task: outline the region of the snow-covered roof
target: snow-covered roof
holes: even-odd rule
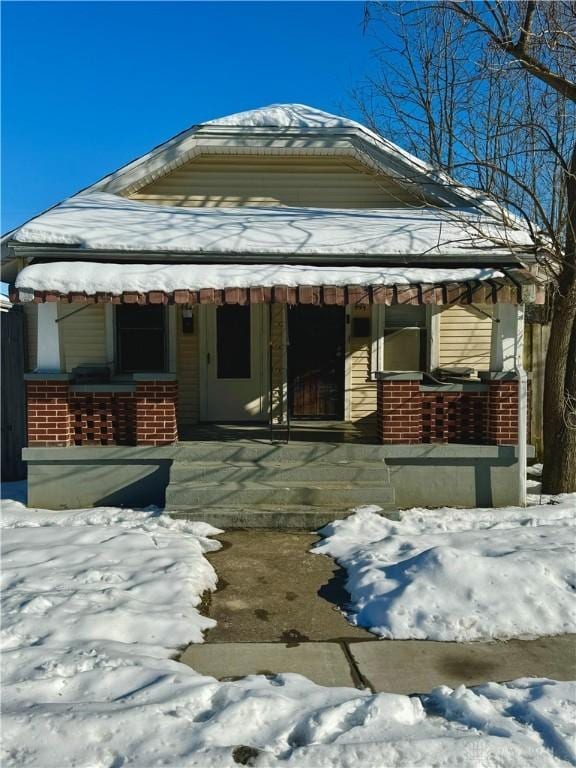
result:
[[[198,130],[209,126],[249,129],[253,128],[286,129],[299,129],[305,131],[339,133],[344,132],[361,134],[377,147],[390,149],[422,172],[435,172],[432,166],[390,141],[361,123],[352,119],[337,115],[303,104],[274,104],[267,106],[245,111],[206,121],[198,126]]]
[[[307,256],[437,256],[441,255],[474,256],[483,251],[491,255],[509,254],[511,250],[528,250],[532,244],[527,231],[505,227],[474,209],[408,208],[367,210],[351,209],[347,210],[277,207],[196,208],[159,206],[100,192],[73,197],[27,223],[12,235],[15,242],[75,246],[79,249],[134,252],[149,251],[213,255],[217,254]]]
[[[282,128],[286,127],[307,128],[355,128],[366,129],[363,125],[356,121],[329,113],[319,109],[302,104],[274,104],[264,107],[245,111],[206,121],[203,125],[241,126],[246,127],[269,127]]]
[[[12,259],[11,244],[67,245],[86,250],[166,252],[215,255],[225,254],[285,257],[444,257],[510,257],[512,251],[526,257],[533,252],[534,242],[524,224],[474,190],[466,188],[358,122],[301,104],[274,104],[197,124],[2,237],[3,261]],[[430,203],[426,207],[368,210],[347,210],[249,207],[233,209],[169,207],[130,200],[128,196],[153,180],[166,174],[205,152],[250,152],[347,155],[409,187],[419,200]]]
[[[109,293],[117,295],[126,292],[147,293],[153,291],[161,291],[168,294],[181,290],[213,289],[285,286],[289,287],[310,286],[386,286],[397,285],[457,283],[476,280],[480,281],[504,277],[503,272],[490,268],[470,268],[450,269],[436,268],[324,267],[296,265],[240,264],[207,265],[189,264],[166,265],[160,264],[118,264],[91,262],[52,262],[27,266],[19,274],[15,283],[18,290],[55,292],[60,294],[77,293]]]

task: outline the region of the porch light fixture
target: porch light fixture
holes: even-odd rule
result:
[[[194,333],[194,323],[193,312],[192,308],[184,307],[182,311],[182,332],[185,334],[190,334]]]

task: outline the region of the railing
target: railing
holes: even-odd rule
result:
[[[28,445],[41,447],[132,445],[166,445],[177,441],[178,437],[176,410],[178,386],[174,376],[169,374],[134,374],[132,383],[81,384],[75,385],[68,374],[36,374],[26,374]]]
[[[427,385],[422,384],[423,375],[417,372],[395,373],[386,372],[376,374],[378,381],[378,394],[377,417],[379,441],[384,444],[416,444],[449,443],[499,445],[516,443],[518,439],[518,381],[509,374],[481,374],[481,381]]]
[[[72,390],[70,394],[69,405],[72,433],[72,441],[74,445],[136,445],[136,403],[132,392],[123,391],[119,392],[77,392]]]

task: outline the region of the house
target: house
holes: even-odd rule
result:
[[[107,503],[130,505],[160,503],[202,520],[217,509],[234,510],[248,526],[278,520],[277,511],[315,509],[320,516],[367,501],[386,507],[420,505],[499,506],[523,502],[525,493],[527,383],[523,365],[524,309],[544,301],[544,288],[532,274],[537,246],[517,219],[358,123],[301,105],[275,105],[196,125],[4,236],[3,278],[12,284],[12,300],[22,304],[27,320],[27,448],[22,452],[28,467],[30,504],[53,508]]]

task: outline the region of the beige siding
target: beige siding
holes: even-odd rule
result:
[[[37,347],[38,305],[31,303],[25,303],[23,307],[25,318],[26,352],[25,363],[28,371],[33,371],[37,366]]]
[[[193,317],[194,327],[194,333],[182,333],[182,308],[178,307],[177,316],[177,366],[179,393],[178,400],[178,416],[179,424],[186,425],[197,423],[199,419],[199,347],[197,310],[195,308]]]
[[[490,314],[492,308],[488,305],[477,308],[469,306],[457,305],[442,311],[440,315],[440,323],[438,363],[440,367],[466,366],[479,370],[488,370],[490,365],[490,352],[492,321]]]
[[[58,312],[62,363],[65,371],[70,372],[73,368],[83,365],[103,365],[107,363],[106,348],[106,328],[105,309],[104,305],[87,305],[79,311],[77,305],[58,304]]]
[[[376,415],[376,382],[370,380],[371,362],[371,337],[355,338],[351,335],[349,348],[350,366],[350,421],[368,425],[375,425]],[[351,320],[355,317],[363,317],[370,316],[370,307],[352,307],[351,312]]]
[[[204,155],[190,162],[129,195],[133,199],[149,201],[157,204],[196,207],[235,207],[249,205],[276,205],[314,207],[355,208],[395,207],[414,199],[388,177],[376,174],[351,159],[323,157],[267,157],[232,155]]]

